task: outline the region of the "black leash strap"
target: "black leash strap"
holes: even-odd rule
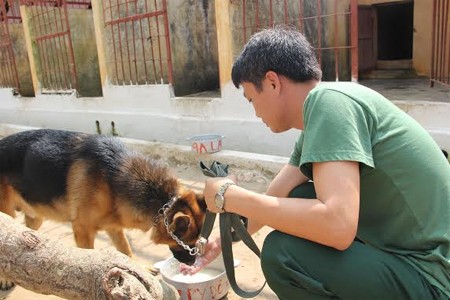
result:
[[[228,213],[226,212],[219,215],[222,253],[226,274],[233,291],[239,296],[245,298],[252,298],[257,296],[265,286],[266,282],[258,290],[250,292],[242,290],[238,285],[235,278],[234,262],[232,248],[232,242],[241,240],[260,258],[260,251],[258,247],[247,230],[247,219],[234,213]],[[203,162],[200,162],[200,168],[204,175],[212,177],[226,177],[228,174],[228,165],[224,165],[219,162],[214,161],[209,169]],[[199,241],[203,241],[204,244],[211,234],[216,216],[216,213],[207,210]]]

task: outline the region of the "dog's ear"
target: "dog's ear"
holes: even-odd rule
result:
[[[205,203],[204,195],[199,193],[195,193],[196,199],[199,206],[203,212],[206,212],[207,208],[206,201]]]
[[[177,212],[174,216],[169,228],[176,236],[180,237],[184,235],[184,234],[188,229],[190,222],[190,217],[187,215],[181,212]]]

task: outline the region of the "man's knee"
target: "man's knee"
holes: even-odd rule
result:
[[[302,184],[298,186],[291,190],[288,196],[290,198],[300,198],[313,199],[317,198],[316,195],[315,188],[313,182],[309,181],[307,182]]]
[[[266,237],[262,248],[261,255],[261,263],[262,269],[265,275],[266,279],[270,280],[270,274],[273,274],[273,270],[280,270],[280,265],[282,262],[280,258],[283,256],[281,255],[282,251],[283,237],[284,234],[276,230],[275,230],[270,233]]]

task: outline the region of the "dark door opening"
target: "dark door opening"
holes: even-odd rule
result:
[[[375,5],[377,13],[377,45],[378,60],[399,60],[412,59],[413,39],[413,1],[404,1],[396,3],[388,3]]]

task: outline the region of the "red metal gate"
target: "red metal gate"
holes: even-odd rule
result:
[[[21,0],[21,5],[26,5],[28,10],[31,38],[35,45],[38,77],[41,85],[41,93],[72,93],[76,88],[77,84],[75,63],[70,30],[67,12],[67,4],[66,0]]]
[[[14,14],[18,8],[17,2],[10,0],[0,0],[0,63],[2,70],[0,73],[0,87],[7,88],[13,88],[16,92],[20,89],[18,76],[14,53],[11,38],[9,32],[9,28],[8,24],[11,22],[17,21],[17,14]],[[19,15],[19,22],[20,20],[20,13]]]
[[[430,83],[432,87],[436,81],[450,87],[450,22],[449,18],[450,8],[450,0],[433,0],[433,10],[432,33],[432,51]]]
[[[107,63],[110,70],[110,81],[114,84],[126,85],[131,84],[155,84],[172,83],[172,68],[166,0],[103,0],[103,15],[105,26],[109,32],[106,47],[113,49],[107,52]]]
[[[244,44],[251,34],[261,29],[271,27],[277,24],[284,24],[296,27],[300,31],[304,34],[311,43],[317,52],[317,58],[323,70],[325,62],[328,69],[334,69],[330,72],[330,78],[323,78],[326,80],[334,80],[338,81],[341,77],[340,74],[342,70],[340,62],[343,55],[350,56],[349,62],[349,66],[344,68],[351,73],[350,77],[352,81],[358,81],[358,31],[357,0],[350,0],[350,6],[344,5],[338,0],[264,0],[234,0],[231,2],[241,7],[242,23],[234,28],[242,31],[243,39]],[[332,38],[323,37],[326,30]],[[323,28],[327,23],[329,28],[333,28],[332,32],[328,29]]]

